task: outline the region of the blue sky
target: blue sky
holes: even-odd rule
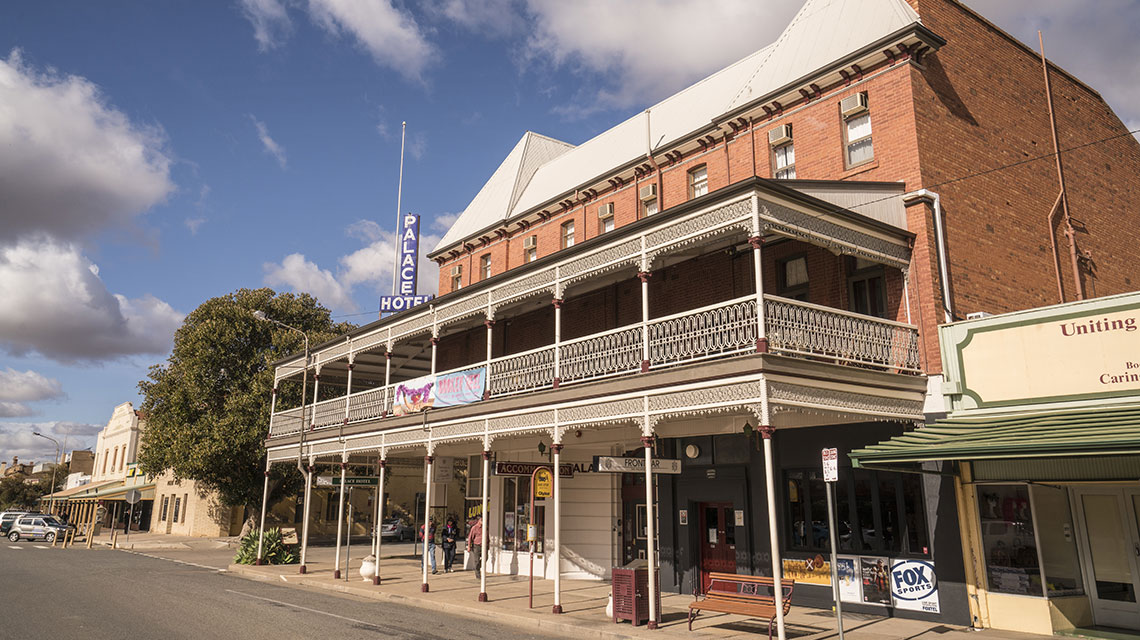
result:
[[[666,0],[615,3],[598,0],[431,0],[417,3],[382,0],[264,0],[133,2],[11,0],[0,5],[0,307],[0,460],[43,458],[53,446],[30,435],[37,428],[75,446],[89,446],[117,403],[138,400],[136,386],[149,366],[166,359],[174,329],[201,301],[246,286],[312,292],[340,318],[361,324],[375,318],[378,297],[389,290],[401,120],[408,120],[403,209],[423,214],[424,245],[429,248],[527,129],[576,144],[774,39],[801,3],[794,0],[685,2]],[[1050,56],[1102,92],[1132,129],[1140,120],[1133,34],[1140,25],[1140,5],[1130,0],[1107,0],[1091,7],[1061,0],[977,0],[969,4],[1034,47],[1038,28],[1045,29]],[[434,292],[437,271],[429,263],[421,275],[421,292]]]

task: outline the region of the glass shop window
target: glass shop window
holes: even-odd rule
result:
[[[513,550],[522,553],[529,553],[530,549],[527,539],[527,525],[531,523],[530,510],[530,476],[524,476],[504,478],[503,531],[502,550]],[[535,552],[543,553],[544,531],[544,510],[541,500],[536,502],[534,522],[537,526],[537,543]]]
[[[1051,597],[1055,596],[1078,595],[1084,593],[1082,577],[1076,543],[1068,492],[1063,488],[1044,485],[1031,485],[1032,507],[1036,512],[1040,530],[1036,533],[1041,546],[1041,559],[1047,595]]]
[[[1028,489],[1027,485],[984,485],[978,488],[978,507],[980,519],[981,537],[986,562],[989,590],[997,592],[1024,595],[1043,595],[1040,569]]]

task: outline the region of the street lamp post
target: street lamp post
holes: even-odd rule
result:
[[[56,447],[56,455],[53,464],[53,469],[49,505],[49,513],[54,513],[55,498],[56,486],[55,488],[56,474],[60,457],[60,442],[37,431],[33,431],[33,435],[52,441]]]
[[[305,331],[268,317],[262,310],[255,310],[253,315],[257,320],[271,322],[284,328],[301,334],[304,341],[304,352],[302,386],[300,439],[298,450],[297,468],[308,478],[308,472],[303,465],[303,455],[306,426],[305,414],[307,385],[307,373],[310,355],[310,347],[308,335]],[[263,501],[261,513],[258,548],[256,560],[257,564],[262,564],[262,558],[268,491],[269,474],[267,465],[265,476],[265,485],[263,491]],[[304,542],[307,542],[308,517],[302,526]],[[305,562],[304,553],[306,544],[302,543],[301,569],[303,574]],[[305,511],[307,515],[309,496],[306,494]]]

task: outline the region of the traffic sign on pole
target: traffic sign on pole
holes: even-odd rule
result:
[[[831,579],[836,613],[838,636],[838,640],[844,640],[841,606],[837,568],[837,539],[834,491],[838,476],[838,448],[824,448],[822,452],[822,464],[825,483],[829,524],[830,556]]]

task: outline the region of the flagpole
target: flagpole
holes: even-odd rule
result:
[[[397,296],[397,276],[399,269],[400,240],[402,225],[402,178],[403,174],[406,128],[406,121],[402,121],[401,147],[397,203],[396,229],[394,247],[394,259],[392,267],[392,287],[391,296]]]

